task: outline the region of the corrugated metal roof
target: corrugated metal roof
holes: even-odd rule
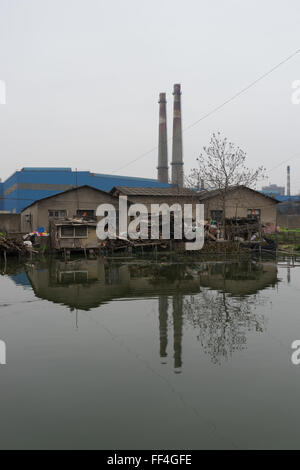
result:
[[[47,171],[45,172],[57,171],[70,172],[73,170],[69,167],[24,167],[20,170],[23,171],[30,171],[28,172],[35,171]]]
[[[152,187],[154,188],[146,187],[135,187],[115,186],[110,193],[119,192],[125,195],[132,196],[136,195],[137,196],[184,196],[197,197],[197,193],[193,190],[186,188],[176,188],[172,187],[162,188]]]

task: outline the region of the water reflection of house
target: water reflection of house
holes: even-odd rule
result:
[[[66,263],[58,260],[54,260],[48,265],[43,267],[33,266],[28,268],[27,273],[35,293],[37,297],[61,304],[66,305],[72,309],[88,310],[96,307],[114,298],[125,295],[128,289],[129,277],[127,266],[121,266],[117,268],[107,268],[102,261],[98,260],[82,260]],[[118,274],[115,273],[116,269]]]
[[[109,301],[118,298],[158,297],[159,309],[160,356],[165,358],[168,340],[169,319],[173,325],[173,332],[174,366],[175,370],[180,371],[182,360],[183,310],[182,306],[184,296],[199,293],[200,288],[198,272],[183,265],[171,265],[166,264],[160,265],[133,265],[127,264],[119,265],[107,263],[100,259],[95,260],[79,260],[66,263],[59,260],[52,260],[50,264],[45,266],[32,265],[27,268],[27,275],[37,297],[68,306],[71,309],[89,310]],[[167,313],[170,307],[173,313]]]
[[[158,297],[158,312],[160,348],[159,353],[163,364],[167,361],[170,333],[172,331],[172,359],[175,372],[180,372],[182,365],[182,343],[184,322],[192,324],[194,328],[199,328],[202,347],[211,357],[214,362],[220,361],[220,356],[227,356],[246,346],[247,330],[263,331],[263,315],[254,309],[256,293],[277,283],[277,267],[275,263],[238,262],[234,263],[198,263],[194,265],[139,263],[118,264],[97,260],[80,260],[65,263],[59,260],[53,260],[49,266],[28,266],[27,274],[37,297],[68,306],[72,309],[88,310],[115,299]],[[250,297],[255,299],[248,302]]]
[[[190,294],[199,292],[199,281],[197,273],[193,279],[190,274],[188,278],[184,278],[184,271],[177,272],[173,266],[169,270],[173,278],[159,276],[157,271],[155,275],[151,274],[153,270],[153,264],[149,265],[147,269],[138,265],[122,264],[113,264],[105,262],[101,258],[93,260],[79,260],[66,263],[53,258],[49,265],[44,266],[39,265],[28,267],[27,274],[36,296],[53,302],[66,305],[73,309],[89,310],[113,299],[124,298],[155,296],[163,294],[169,295],[173,293]],[[162,273],[166,276],[166,269],[164,265]]]

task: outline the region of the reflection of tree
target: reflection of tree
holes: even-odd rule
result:
[[[227,359],[236,351],[246,349],[247,333],[253,331],[262,333],[265,329],[265,317],[255,311],[256,305],[261,305],[264,300],[257,294],[250,297],[233,297],[223,292],[209,290],[205,289],[199,294],[195,296],[189,296],[184,299],[183,312],[183,317],[195,327],[199,327],[199,333],[198,338],[205,352],[210,355],[213,363],[221,363],[221,359]]]
[[[210,355],[213,362],[217,364],[223,360],[231,357],[234,352],[244,350],[247,343],[247,337],[250,332],[264,332],[266,319],[255,308],[264,302],[264,298],[258,292],[270,285],[275,285],[277,281],[277,267],[269,264],[264,265],[247,261],[232,263],[209,263],[198,266],[179,265],[172,271],[170,266],[157,266],[153,282],[159,283],[170,278],[180,280],[177,284],[175,294],[170,298],[169,305],[171,311],[168,319],[168,304],[166,295],[159,296],[160,350],[160,355],[164,362],[167,355],[168,329],[173,327],[174,335],[174,364],[175,370],[179,371],[182,365],[182,345],[183,325],[190,323],[199,331],[198,338],[205,352]],[[189,282],[189,275],[193,280],[198,279],[199,284],[195,295],[190,290],[187,296],[183,289],[184,282]]]

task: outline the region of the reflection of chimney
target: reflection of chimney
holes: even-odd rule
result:
[[[167,347],[168,339],[167,335],[168,331],[168,323],[167,325],[168,319],[168,297],[160,294],[159,299],[159,321],[160,343],[160,357],[163,358],[167,357]]]
[[[157,178],[159,182],[168,183],[168,160],[167,137],[167,130],[166,107],[166,93],[160,93],[159,100],[159,138],[158,153],[158,157]]]
[[[183,304],[182,306],[183,300],[182,295],[173,295],[173,317],[174,339],[174,369],[180,369],[182,365],[182,329],[183,325],[182,314]],[[180,373],[180,370],[175,371]]]
[[[288,196],[292,195],[290,193],[290,166],[287,166],[287,196]]]
[[[172,184],[177,185],[179,187],[183,187],[183,160],[182,137],[182,133],[181,110],[181,84],[175,84],[173,93],[174,97],[173,118],[173,128],[172,163]]]

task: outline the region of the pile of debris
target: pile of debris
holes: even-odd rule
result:
[[[21,239],[9,237],[9,236],[2,234],[0,234],[0,252],[2,252],[5,254],[24,254],[28,253],[28,248]]]
[[[163,238],[164,230],[161,217],[158,220],[158,225],[154,226],[151,222],[151,217],[149,214],[146,230],[148,238],[144,239],[139,238],[134,240],[126,233],[121,233],[114,239],[109,238],[101,242],[100,247],[103,250],[111,253],[120,250],[125,250],[129,251],[137,249],[143,250],[144,248],[149,251],[155,249],[160,249],[164,250],[170,247],[170,242],[172,243],[181,242],[182,240],[174,239],[174,229],[176,221],[174,219],[174,214],[170,213],[170,223],[167,227],[170,233],[170,238]],[[153,229],[157,232],[158,238],[153,239],[151,238]],[[182,221],[182,232],[184,225],[184,221]]]
[[[100,248],[108,252],[112,253],[119,250],[127,250],[131,251],[132,249],[141,248],[141,249],[146,248],[152,248],[159,247],[164,249],[168,247],[168,242],[161,240],[145,240],[141,239],[133,240],[122,237],[117,236],[116,239],[108,239],[101,242]]]
[[[235,219],[226,219],[226,234],[228,239],[236,241],[252,241],[261,238],[261,234],[262,230],[261,224],[258,219],[242,218]]]
[[[262,227],[260,223],[257,219],[241,218],[237,218],[233,219],[226,219],[225,228],[223,224],[214,222],[205,222],[205,239],[208,241],[236,241],[240,242],[247,241],[252,241],[260,239],[262,234]]]

